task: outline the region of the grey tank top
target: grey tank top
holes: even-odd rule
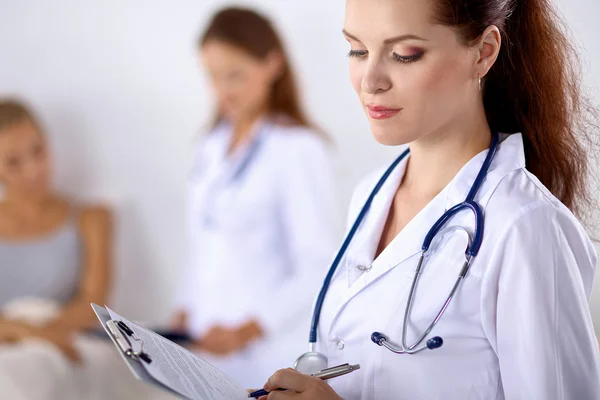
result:
[[[27,241],[11,241],[0,238],[0,308],[10,301],[18,298],[31,297],[53,300],[62,304],[72,299],[78,290],[81,274],[82,256],[81,243],[74,218],[71,217],[65,225],[48,235]]]

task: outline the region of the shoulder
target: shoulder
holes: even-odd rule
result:
[[[520,265],[509,265],[505,267],[511,270],[518,268],[523,273],[528,270],[539,270],[540,276],[553,272],[551,265],[559,263],[562,268],[571,268],[580,270],[586,289],[590,289],[597,260],[596,249],[585,228],[571,211],[554,196],[533,174],[522,168],[507,175],[496,187],[488,202],[484,204],[485,222],[485,240],[481,250],[489,252],[485,258],[503,260],[509,253],[521,257]]]
[[[324,135],[315,130],[308,127],[300,126],[272,125],[267,134],[267,147],[287,156],[310,155],[319,155],[327,152],[328,148],[328,143]]]
[[[87,205],[80,206],[80,223],[83,230],[98,229],[107,230],[111,228],[113,219],[112,212],[108,206],[100,204],[89,204]]]
[[[532,174],[524,168],[513,171],[507,175],[492,189],[487,201],[482,205],[485,211],[486,219],[492,219],[496,227],[501,220],[505,230],[506,229],[525,220],[536,223],[541,227],[553,223],[558,223],[562,226],[572,226],[582,230],[582,225],[568,208],[563,204]]]
[[[525,220],[530,221],[534,220],[538,226],[554,223],[577,226],[583,229],[577,219],[566,206],[547,189],[538,178],[525,168],[525,156],[523,150],[523,141],[520,134],[508,135],[503,142],[497,155],[498,165],[490,169],[481,189],[481,193],[477,196],[477,200],[484,211],[487,225],[493,226],[496,233],[509,229],[514,225],[520,225]]]
[[[277,174],[283,174],[284,177],[291,171],[305,175],[325,174],[328,176],[333,169],[333,155],[326,139],[318,132],[307,127],[295,126],[284,126],[276,125],[267,132],[261,153],[261,158],[269,165],[278,165]]]

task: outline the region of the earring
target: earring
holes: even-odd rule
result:
[[[481,86],[481,77],[482,76],[478,75],[478,83],[480,93],[482,89]]]

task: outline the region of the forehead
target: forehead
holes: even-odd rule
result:
[[[42,140],[42,138],[34,124],[28,120],[25,120],[13,123],[1,129],[0,130],[0,152],[9,151],[15,151],[28,146],[32,143],[36,143]]]
[[[383,40],[387,38],[409,33],[425,37],[436,27],[433,21],[433,0],[347,0],[344,29],[348,32],[362,40]]]
[[[235,46],[225,42],[216,40],[210,40],[202,46],[201,54],[206,64],[215,66],[220,65],[244,65],[256,63],[256,60],[249,54],[245,51]]]

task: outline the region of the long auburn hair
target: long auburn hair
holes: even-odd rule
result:
[[[594,155],[597,127],[597,112],[583,91],[579,70],[580,62],[561,17],[553,8],[550,0],[436,0],[434,12],[436,21],[444,25],[454,27],[459,38],[467,45],[474,44],[488,26],[494,25],[499,28],[503,41],[498,59],[484,80],[483,98],[488,121],[492,129],[508,133],[519,132],[523,134],[527,169],[531,172],[560,200],[576,214],[588,213],[587,206],[592,205],[589,187],[590,155]]]
[[[272,52],[278,52],[283,60],[282,72],[271,88],[270,101],[268,106],[269,113],[276,116],[283,116],[288,118],[292,124],[308,127],[313,127],[306,116],[300,104],[299,93],[294,74],[287,54],[280,38],[272,24],[267,18],[252,10],[238,7],[228,7],[217,12],[212,18],[207,28],[200,37],[198,41],[199,48],[212,39],[221,41],[243,50],[256,59],[263,60]],[[217,124],[223,117],[218,110],[213,124]]]

